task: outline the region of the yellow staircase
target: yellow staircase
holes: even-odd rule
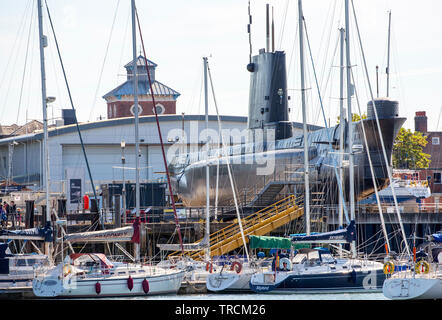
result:
[[[265,235],[281,226],[286,224],[295,219],[303,215],[304,211],[303,204],[303,197],[296,198],[292,195],[248,216],[241,220],[246,242],[248,242],[248,235]],[[244,245],[237,218],[230,225],[216,232],[210,234],[210,256],[216,256],[223,255]],[[183,253],[195,260],[202,260],[204,257],[204,249],[197,251],[191,251]],[[180,251],[175,251],[168,256],[180,256],[184,254]]]

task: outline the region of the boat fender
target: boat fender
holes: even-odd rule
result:
[[[149,284],[147,280],[148,279],[144,279],[142,282],[143,291],[147,294],[149,291]]]
[[[383,269],[384,274],[390,274],[394,273],[395,267],[393,263],[394,262],[389,261],[385,263]]]
[[[214,272],[213,271],[213,264],[209,261],[208,263],[207,261],[206,267],[206,271],[208,271],[210,273]]]
[[[95,290],[97,294],[100,294],[101,292],[101,284],[97,281],[95,285]]]
[[[239,274],[241,272],[242,268],[242,264],[240,262],[236,261],[234,261],[231,266],[230,270],[233,271],[233,269],[237,273]]]
[[[281,258],[279,264],[279,269],[283,271],[289,271],[292,269],[292,265],[291,261],[287,258]],[[284,263],[286,263],[286,269],[284,270]]]
[[[416,273],[420,274],[418,273],[428,274],[430,270],[430,266],[428,262],[422,260],[417,263],[415,268],[416,272]]]
[[[127,285],[129,290],[131,291],[133,288],[133,283],[134,285],[133,280],[133,279],[130,275],[129,278],[127,280]]]
[[[65,277],[71,273],[72,269],[70,265],[67,264],[63,266],[63,276]]]

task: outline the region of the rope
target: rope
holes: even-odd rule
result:
[[[118,11],[120,0],[118,0],[114,15],[110,33],[105,52],[105,54],[101,68],[98,82],[92,103],[91,109],[89,117],[89,120],[91,120],[92,113],[94,109],[96,100],[97,98],[98,92],[101,82],[103,72],[108,52],[109,47],[113,32],[115,22]]]
[[[184,249],[180,229],[180,227],[177,215],[176,210],[173,191],[172,191],[169,172],[166,159],[160,126],[157,113],[155,99],[152,87],[152,83],[146,55],[144,43],[142,35],[140,23],[137,10],[134,8],[138,25],[138,27],[144,55],[146,72],[148,76],[149,86],[153,104],[153,108],[155,115],[156,122],[157,126],[159,139],[160,141],[163,159],[167,177],[170,196],[172,204],[175,220],[178,235],[182,252],[184,253]]]
[[[380,126],[376,108],[375,105],[374,98],[371,86],[369,79],[368,73],[365,56],[360,35],[357,19],[354,6],[353,1],[351,1],[355,23],[356,28],[358,36],[361,53],[363,57],[363,62],[365,71],[370,93],[371,100],[372,102],[379,134],[384,158],[389,178],[391,182],[393,181],[389,166],[384,144],[382,137],[382,132]],[[396,196],[393,185],[390,183],[391,190],[393,195],[396,212],[398,217],[398,221],[400,226],[403,238],[405,242],[406,251],[409,256],[411,255],[402,221],[398,205]]]
[[[308,35],[306,23],[304,18],[303,18],[306,37],[307,42],[309,50],[310,58],[312,65],[315,81],[318,95],[320,102],[323,118],[325,125],[328,143],[331,152],[332,150],[333,152],[332,146],[330,140],[331,142],[330,134],[325,115],[322,100],[320,91],[317,79],[314,63],[311,50],[310,43]],[[342,183],[339,176],[337,169],[337,164],[335,163],[334,170],[338,184],[340,194],[343,199],[343,194]],[[348,216],[348,212],[347,208],[344,203],[344,211],[347,222],[347,224],[350,224],[350,220]],[[336,162],[336,160],[334,156],[333,158],[334,162]]]
[[[23,91],[24,85],[24,79],[25,79],[27,63],[28,59],[29,47],[31,31],[32,26],[33,22],[32,18],[34,11],[34,6],[32,6],[32,8],[30,22],[28,33],[28,36],[26,48],[25,61],[24,65],[22,78],[20,91],[18,107],[17,114],[16,123],[18,124],[19,117],[21,104]]]
[[[227,167],[233,195],[236,211],[238,219],[238,222],[240,229],[245,251],[246,252],[247,260],[249,260],[249,256],[247,248],[247,244],[245,239],[244,232],[242,224],[236,196],[236,189],[234,180],[233,176],[231,172],[231,168],[230,163],[228,157],[226,157]],[[218,107],[217,104],[212,79],[210,69],[207,61],[207,67],[210,81],[211,85],[212,93],[217,114],[218,126],[221,137],[223,148],[225,151],[225,140],[222,134],[221,135],[222,130]]]
[[[45,0],[46,8],[47,8],[48,16],[50,23],[56,46],[58,55],[62,69],[64,78],[68,93],[71,106],[73,111],[75,112],[75,109],[72,98],[64,66],[59,47],[54,28],[48,6],[46,0]],[[84,146],[82,136],[79,127],[76,115],[75,117],[75,121],[77,130],[81,144],[89,176],[96,203],[97,201],[97,207],[98,205],[98,200],[93,180]]]

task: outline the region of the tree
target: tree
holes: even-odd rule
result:
[[[361,120],[362,119],[366,119],[367,117],[368,116],[364,113],[362,116],[362,118],[359,114],[355,113],[352,113],[352,122],[356,122]],[[337,121],[338,125],[340,122],[340,116],[338,116]]]
[[[421,132],[417,131],[413,133],[410,129],[401,128],[395,140],[393,147],[393,167],[400,169],[421,169],[428,168],[431,161],[430,159],[431,155],[423,152],[423,148],[427,145],[428,141],[426,136],[424,136]]]

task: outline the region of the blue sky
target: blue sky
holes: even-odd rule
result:
[[[177,113],[193,114],[204,112],[202,93],[202,56],[208,56],[217,100],[222,114],[247,115],[249,74],[245,68],[248,62],[247,0],[193,0],[187,1],[171,0],[155,1],[137,0],[137,6],[148,57],[158,64],[156,78],[181,93],[177,103]],[[435,0],[414,1],[408,0],[354,0],[355,7],[373,89],[376,95],[375,66],[380,68],[380,95],[385,96],[386,77],[388,10],[392,10],[391,76],[390,97],[400,102],[400,116],[407,117],[406,128],[414,129],[414,115],[416,111],[427,111],[429,131],[436,131],[442,104],[442,23],[440,16],[442,2]],[[101,97],[125,80],[123,66],[132,59],[130,0],[57,0],[47,0],[59,42],[79,121],[94,121],[100,116],[106,116],[106,103]],[[38,41],[35,0],[0,0],[0,37],[1,41],[0,60],[0,124],[24,123],[26,119],[42,119]],[[343,26],[343,0],[310,0],[303,3],[305,16],[314,59],[321,87],[326,117],[334,125],[338,112],[338,55],[333,55],[339,28]],[[252,0],[252,33],[253,55],[265,46],[265,3],[274,7],[276,49],[287,52],[288,82],[290,93],[291,120],[298,121],[302,119],[299,95],[299,58],[297,36],[297,1],[276,0],[272,1]],[[48,117],[60,117],[60,109],[70,107],[45,9],[45,33],[49,38],[49,46],[45,49],[48,94],[58,99],[48,110]],[[362,112],[366,111],[366,104],[369,98],[360,52],[357,46],[355,29],[352,21],[351,36],[352,61]],[[310,89],[308,99],[308,123],[323,125],[310,61],[307,60],[307,82]],[[214,114],[215,110],[211,102],[210,113]],[[352,110],[357,111],[356,99]]]

